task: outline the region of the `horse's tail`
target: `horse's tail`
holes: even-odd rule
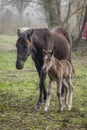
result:
[[[72,50],[72,38],[70,34],[68,34],[68,39],[67,39],[69,42],[70,43],[70,47],[69,58],[70,64],[71,62],[72,57],[71,59],[72,56],[71,54]]]
[[[70,48],[69,59],[70,64],[71,62],[72,68],[72,73],[75,74],[75,71],[71,58],[72,60],[71,56],[72,58],[71,54],[72,50],[72,44],[73,44],[71,35],[67,33],[65,34],[68,34],[66,37],[70,44]]]

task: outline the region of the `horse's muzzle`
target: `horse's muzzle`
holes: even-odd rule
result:
[[[16,64],[16,68],[19,69],[23,69],[24,65],[24,62],[23,61],[19,62],[17,60]]]

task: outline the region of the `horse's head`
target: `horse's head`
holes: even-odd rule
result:
[[[18,35],[17,44],[16,42],[17,51],[17,55],[16,68],[18,69],[22,69],[24,66],[24,64],[28,57],[31,53],[31,43],[32,45],[31,40],[32,30],[28,30],[24,32],[21,33],[19,29],[17,31]]]
[[[53,60],[54,56],[53,55],[53,51],[49,50],[50,51],[43,50],[44,59],[43,64],[42,70],[46,72],[48,72],[48,71],[52,65]]]

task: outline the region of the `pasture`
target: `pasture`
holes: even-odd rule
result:
[[[16,50],[15,45],[17,37],[15,36],[0,36],[0,130],[80,130],[87,130],[87,50],[83,51],[79,50],[77,52],[73,52],[72,57],[73,59],[73,63],[75,67],[75,75],[73,78],[74,91],[73,100],[73,107],[71,111],[64,110],[64,112],[59,114],[58,109],[59,109],[58,100],[56,94],[56,87],[54,84],[53,95],[52,93],[52,98],[48,112],[46,113],[43,111],[44,105],[43,103],[40,111],[35,110],[34,108],[37,102],[39,91],[39,79],[32,60],[30,56],[25,64],[25,65],[23,70],[16,70],[15,66],[16,56]]]

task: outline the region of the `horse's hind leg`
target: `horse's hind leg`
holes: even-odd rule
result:
[[[47,98],[45,106],[44,111],[47,111],[49,106],[52,93],[52,91],[53,81],[50,80],[49,83],[48,89]]]

